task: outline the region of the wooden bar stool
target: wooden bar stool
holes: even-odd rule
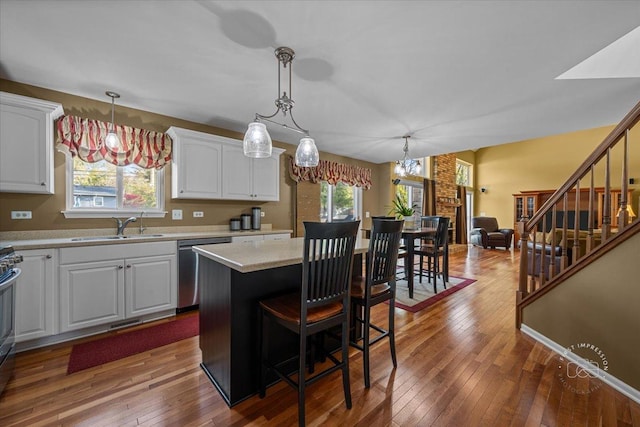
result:
[[[351,290],[351,301],[354,306],[352,312],[353,319],[362,325],[362,338],[351,341],[350,345],[363,351],[364,379],[366,388],[370,388],[370,346],[383,339],[388,337],[389,341],[393,366],[397,367],[394,332],[394,317],[396,284],[395,279],[397,262],[403,224],[403,220],[396,220],[373,219],[373,224],[366,261],[366,276],[353,279]],[[386,330],[370,322],[371,314],[371,307],[384,302],[389,300],[388,325]],[[380,333],[371,339],[371,329]]]
[[[266,377],[269,370],[273,370],[279,377],[298,391],[299,425],[305,426],[305,387],[323,377],[337,370],[342,370],[343,386],[346,405],[349,410],[352,406],[350,390],[348,357],[349,341],[349,294],[352,271],[354,250],[360,221],[350,221],[333,223],[321,223],[303,222],[305,230],[302,270],[302,282],[300,292],[285,295],[259,301],[261,326],[260,343],[260,397],[264,397],[266,390]],[[307,337],[341,325],[341,361],[329,353],[323,354],[334,363],[324,370],[305,379],[305,372],[307,349]],[[299,353],[291,359],[283,361],[270,361],[268,355],[268,320],[284,327],[299,335]],[[287,363],[298,358],[297,382],[292,379],[290,373],[285,370]]]

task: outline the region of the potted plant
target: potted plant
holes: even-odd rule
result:
[[[405,223],[405,228],[410,229],[414,227],[414,217],[416,205],[409,207],[407,200],[400,194],[397,194],[395,198],[392,202],[392,207],[388,214],[393,214],[396,218],[400,219],[404,219]]]

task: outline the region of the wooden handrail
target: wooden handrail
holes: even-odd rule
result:
[[[538,211],[527,223],[537,223],[545,213],[548,208],[560,201],[563,194],[571,190],[580,179],[585,176],[589,169],[606,155],[608,149],[616,143],[621,136],[625,134],[627,130],[632,128],[640,119],[640,101],[633,108],[592,153],[554,194],[540,207]]]
[[[638,102],[622,120],[594,150],[558,190],[554,192],[530,218],[524,218],[517,224],[520,237],[520,269],[518,289],[516,295],[516,327],[520,327],[523,307],[536,299],[538,294],[547,292],[567,277],[566,272],[574,271],[580,265],[587,265],[582,259],[611,246],[606,243],[613,237],[639,228],[630,226],[630,219],[625,207],[632,201],[627,198],[628,187],[627,182],[629,163],[629,130],[640,122],[640,102]],[[612,192],[610,163],[611,149],[622,141],[623,145],[621,184],[619,199],[614,207],[621,208],[616,214],[612,214],[611,197]],[[598,188],[598,208],[600,212],[600,238],[597,242],[594,227],[595,196],[594,177],[595,165],[604,160],[604,188]],[[582,230],[579,224],[581,208],[581,195],[588,190],[587,230]],[[557,213],[562,212],[561,236],[558,240]],[[581,189],[581,182],[586,176],[590,182],[588,189]],[[568,197],[570,193],[575,193],[575,202],[573,207],[569,206]],[[568,217],[571,211],[574,215],[573,226],[569,228]],[[584,254],[580,247],[581,235],[585,240]],[[618,224],[617,229],[611,230],[612,219]],[[551,225],[547,224],[548,214],[551,214]],[[572,257],[568,258],[568,252],[571,247]],[[640,222],[639,216],[634,222]],[[574,234],[570,242],[570,233]],[[558,206],[562,201],[562,208]]]

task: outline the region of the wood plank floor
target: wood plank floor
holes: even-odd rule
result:
[[[361,354],[353,350],[350,359],[353,408],[348,411],[344,405],[340,374],[336,373],[309,387],[307,394],[307,423],[311,425],[352,426],[640,426],[640,406],[604,384],[591,393],[579,394],[564,386],[557,374],[558,357],[514,328],[514,307],[518,260],[517,252],[471,248],[468,252],[451,255],[451,275],[478,279],[476,283],[415,314],[396,309],[398,368],[393,370],[386,341],[377,344],[372,351],[371,389],[364,389]],[[229,409],[199,367],[200,357],[198,338],[193,338],[70,375],[65,374],[72,343],[21,353],[16,358],[16,372],[0,400],[0,426],[36,426],[59,425],[98,426],[140,425],[149,426],[239,426],[250,425],[281,426],[297,424],[296,392],[285,384],[280,383],[268,389],[266,399],[253,397]],[[377,306],[373,320],[384,319],[386,308]]]

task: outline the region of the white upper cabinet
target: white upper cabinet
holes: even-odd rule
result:
[[[54,128],[53,121],[64,114],[62,105],[42,100],[1,92],[0,94],[0,192],[54,194]]]
[[[272,157],[255,159],[244,156],[242,146],[235,145],[223,145],[223,198],[228,199],[262,201],[279,201],[280,163],[279,155],[285,151],[274,147]]]
[[[221,167],[222,163],[222,145],[217,136],[175,127],[171,127],[167,132],[173,140],[172,157],[172,198],[197,199],[217,199],[222,197]]]
[[[242,141],[215,135],[172,127],[167,132],[173,139],[172,176],[172,198],[179,198],[249,200],[254,201],[279,201],[280,165],[280,156],[285,150],[274,148],[272,157],[264,159],[254,159],[243,156]]]

